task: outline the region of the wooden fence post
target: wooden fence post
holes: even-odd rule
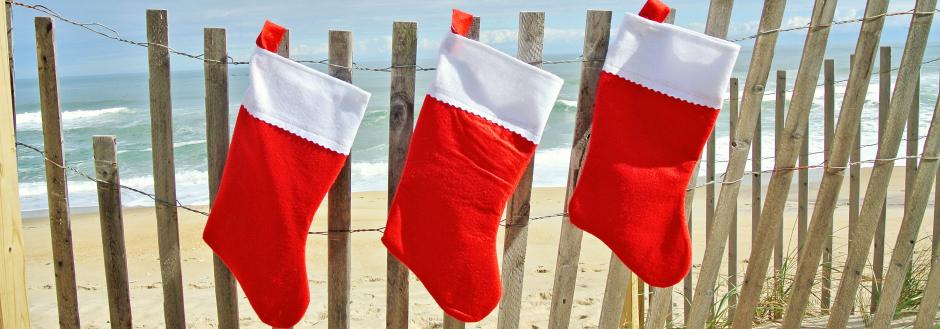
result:
[[[40,102],[41,108],[44,151],[47,161],[44,161],[53,257],[59,321],[60,326],[67,328],[80,328],[79,318],[70,215],[69,211],[67,178],[65,168],[58,89],[55,48],[55,32],[51,17],[36,17],[35,21]]]
[[[884,275],[884,264],[887,208],[887,199],[885,198],[881,209],[874,240],[874,252],[872,264],[874,277],[872,284],[870,311],[873,315],[876,311],[877,307]],[[891,96],[891,48],[887,46],[880,48],[879,82],[878,105],[878,126],[877,135],[879,143],[879,148],[884,135],[887,118],[889,114]]]
[[[824,127],[823,131],[824,135],[824,162],[828,163],[830,156],[832,144],[832,136],[834,132],[835,110],[834,67],[834,60],[830,59],[826,59],[824,63]],[[833,244],[832,240],[833,230],[832,224],[830,224],[829,231],[829,237],[826,243],[826,250],[823,256],[822,281],[820,296],[820,307],[823,312],[827,312],[830,307],[831,303],[832,248]],[[833,221],[832,216],[828,220]]]
[[[530,211],[530,202],[534,165],[532,158],[508,203],[507,210],[501,280],[503,285],[502,296],[499,306],[497,329],[515,329],[519,327],[526,249]],[[519,12],[519,24],[517,58],[534,66],[541,67],[544,33],[544,12]]]
[[[445,313],[443,317],[443,329],[461,329],[465,328],[466,324],[450,316]],[[468,31],[467,38],[474,40],[479,40],[480,28],[480,17],[474,16],[472,20],[471,25]]]
[[[916,179],[916,173],[918,169],[918,161],[917,157],[919,149],[919,120],[920,100],[920,75],[917,71],[918,76],[914,78],[915,83],[911,107],[907,121],[906,148],[906,156],[908,157],[905,162],[905,174],[904,213],[907,213],[911,206],[909,200],[914,188],[913,184]]]
[[[593,116],[593,109],[598,80],[607,52],[609,40],[611,15],[610,11],[589,10],[587,13],[583,52],[584,60],[582,64],[577,110],[568,175],[564,211],[567,213],[570,196],[577,182],[590,135],[589,131]],[[575,286],[583,232],[572,224],[566,214],[562,219],[558,253],[556,264],[548,329],[568,329]]]
[[[780,26],[786,1],[766,1],[764,5],[759,26],[759,31],[774,31],[756,36],[753,54],[744,86],[741,104],[741,114],[733,143],[733,150],[729,155],[729,160],[718,201],[715,220],[707,237],[708,241],[693,300],[692,308],[688,323],[690,329],[702,329],[709,316],[714,295],[714,285],[717,279],[726,241],[728,236],[740,185],[755,128],[756,120],[755,112],[759,111],[772,60],[777,34],[776,30]]]
[[[825,169],[818,193],[806,243],[797,270],[793,285],[794,288],[784,321],[785,326],[800,325],[803,315],[813,283],[824,245],[829,238],[828,234],[831,224],[830,218],[835,208],[848,159],[854,147],[862,106],[870,77],[871,64],[884,21],[880,18],[874,18],[863,22],[856,48],[856,56],[848,83],[828,164]],[[865,17],[878,17],[886,11],[887,1],[877,0],[870,0],[866,8]],[[838,297],[833,308],[841,307]],[[847,275],[843,271],[843,283]]]
[[[731,292],[738,286],[737,277],[737,271],[738,251],[737,246],[738,234],[737,230],[738,226],[738,204],[737,199],[731,201],[733,209],[730,212],[731,217],[727,245],[728,250],[727,271],[728,276],[726,281],[728,294],[728,319],[733,318],[736,310],[738,299],[736,294]],[[729,142],[728,149],[730,155],[733,152],[737,126],[739,125],[739,120],[740,112],[738,96],[738,78],[731,78],[729,85],[729,93],[730,91],[728,114],[729,112]],[[760,108],[756,111],[759,118]]]
[[[209,198],[210,207],[214,204],[220,184],[229,145],[229,122],[228,61],[226,39],[226,30],[222,28],[204,28],[204,59],[206,122],[206,128]],[[225,264],[217,255],[213,254],[213,267],[219,328],[238,328],[239,324],[238,312],[237,289],[234,277]]]
[[[849,238],[847,246],[850,251],[853,247],[853,241],[860,210],[860,200],[861,154],[861,122],[859,121],[850,159],[849,197]],[[854,54],[851,54],[849,62],[850,72],[854,61]]]
[[[798,159],[798,152],[803,140],[814,93],[816,88],[835,8],[835,2],[819,0],[815,2],[810,25],[815,26],[808,31],[797,76],[795,77],[793,94],[787,114],[775,163],[775,169],[768,186],[761,217],[748,260],[748,264],[740,293],[739,305],[732,324],[733,328],[750,328],[754,311],[757,305],[777,238],[794,171],[784,169],[793,167]]]
[[[883,208],[888,185],[894,166],[894,160],[879,160],[874,163],[854,236],[853,248],[848,253],[834,304],[830,314],[829,327],[844,327],[854,302],[877,222]],[[901,138],[913,97],[913,78],[917,76],[923,56],[933,15],[913,15],[911,21],[909,31],[897,76],[896,84],[888,112],[890,116],[879,143],[876,159],[886,159],[895,157],[901,142]],[[849,150],[841,151],[840,146],[844,147],[844,139],[851,140],[839,132],[855,131],[860,113],[857,109],[851,112],[851,121],[845,121],[847,125],[843,127],[846,112],[844,108],[834,143],[833,158],[846,157]],[[918,12],[935,10],[936,0],[917,0],[915,7]],[[872,65],[862,65],[860,60],[854,64],[851,75],[860,74],[871,75],[865,70]],[[835,198],[828,198],[825,203],[817,204],[817,209],[823,207],[831,213],[835,205]],[[845,166],[844,162],[830,163],[830,167]],[[873,57],[874,46],[869,56]]]
[[[913,328],[928,328],[934,324],[937,312],[938,304],[940,301],[940,258],[933,256],[930,270],[921,301],[921,306],[916,316]],[[934,230],[935,237],[938,231]]]
[[[13,103],[12,70],[9,62],[0,65],[0,328],[27,328],[30,324],[25,277],[25,267],[21,217],[19,199],[15,137]],[[12,57],[8,33],[0,33],[0,58],[9,61]],[[9,31],[9,10],[0,11],[0,30]]]
[[[782,138],[786,108],[786,70],[778,70],[776,77],[774,124],[775,128],[774,135],[774,140],[775,150],[774,159],[778,158],[777,152],[779,148]],[[782,261],[782,254],[784,250],[782,244],[783,241],[782,236],[783,233],[782,224],[778,226],[778,242],[775,248],[774,271],[774,291],[781,291],[783,287],[783,278],[781,277]],[[797,251],[802,243],[803,232],[798,230],[798,246]],[[774,318],[780,318],[781,312],[775,312]],[[798,211],[800,215],[803,209],[799,207]],[[752,245],[754,237],[752,232]]]
[[[328,199],[328,266],[328,328],[333,329],[344,329],[349,328],[350,279],[351,254],[350,248],[351,206],[351,164],[352,154],[347,159],[337,178],[329,190]],[[352,51],[353,43],[351,31],[329,30],[329,74],[338,79],[348,82],[352,82]]]
[[[163,287],[165,326],[173,328],[185,328],[185,320],[179,240],[178,215],[176,207],[175,171],[174,166],[170,72],[167,24],[167,12],[163,10],[147,10],[147,30],[149,69],[149,83],[154,185],[156,200],[155,205],[158,233],[159,254]]]
[[[97,184],[98,202],[106,280],[108,296],[111,328],[121,328],[128,329],[132,328],[132,317],[129,292],[128,274],[124,233],[120,184],[115,136],[93,136],[93,151]]]
[[[904,212],[896,242],[882,287],[879,305],[872,324],[874,328],[888,328],[894,315],[904,282],[907,278],[911,265],[911,259],[915,248],[926,207],[938,166],[938,156],[940,156],[940,128],[940,120],[937,116],[937,107],[926,139],[923,155],[919,166],[923,171],[917,169],[915,181],[910,182],[913,189],[905,193],[910,197],[906,199],[908,206]],[[915,77],[919,76],[920,64],[918,60],[918,63],[912,63],[917,71],[909,72]],[[912,88],[916,91],[919,83],[916,79],[912,79]],[[932,7],[926,8],[918,7],[918,10],[932,10]],[[892,113],[892,120],[897,117],[896,113]],[[898,78],[903,77],[899,71]],[[924,32],[923,37],[928,37]],[[897,110],[893,105],[892,110]]]
[[[834,62],[831,60],[826,60],[824,64],[824,126],[823,130],[824,140],[824,162],[828,164],[831,152],[835,121],[834,80]],[[832,239],[833,231],[833,217],[830,216],[825,219],[830,221],[827,239],[823,255],[822,277],[820,291],[820,306],[823,312],[828,312],[831,302],[832,270],[832,265],[833,243]]]
[[[388,204],[390,208],[397,189],[410,143],[414,125],[415,83],[417,36],[417,22],[393,22],[390,99],[389,132]],[[409,271],[394,255],[387,254],[387,290],[386,329],[408,329],[409,290]]]

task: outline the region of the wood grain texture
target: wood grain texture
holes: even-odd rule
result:
[[[774,159],[778,158],[776,153],[780,148],[780,143],[782,139],[786,110],[786,101],[787,75],[785,70],[779,70],[776,72],[775,91],[774,122],[774,134],[775,152]],[[783,235],[782,224],[778,228],[778,241],[775,248],[774,271],[774,277],[773,282],[775,291],[782,291],[783,287],[782,268],[782,254],[778,263],[778,254],[782,253],[782,233]],[[805,233],[798,228],[797,237],[797,251],[802,245],[802,238]],[[774,319],[778,319],[782,316],[782,312],[776,311],[773,315]],[[798,221],[801,215],[805,215],[805,210],[798,207]],[[798,193],[804,191],[799,188],[803,185],[798,185]],[[754,237],[752,234],[752,242]]]
[[[125,242],[119,172],[117,160],[116,136],[93,136],[93,153],[97,183],[97,192],[106,282],[109,306],[111,328],[132,329],[132,316],[130,300],[126,251]]]
[[[12,62],[0,63],[0,328],[26,328],[30,327],[29,306],[27,299],[27,287],[25,279],[25,267],[21,215],[20,210],[14,123],[13,99]],[[2,10],[0,14],[0,29],[9,33],[0,33],[0,58],[9,61],[12,57],[11,51],[9,10]]]
[[[730,225],[727,244],[728,259],[727,260],[727,272],[726,285],[730,291],[734,287],[738,287],[737,273],[738,251],[737,245],[738,239],[738,203],[735,199],[732,204]],[[736,137],[736,129],[739,123],[739,119],[740,113],[738,91],[739,87],[737,78],[731,78],[729,85],[729,100],[728,115],[729,121],[729,154],[732,152],[734,147],[733,142]],[[728,294],[728,317],[731,318],[735,313],[737,308],[738,294]]]
[[[568,175],[564,208],[566,214],[572,191],[577,183],[590,136],[589,130],[591,125],[597,84],[609,44],[611,15],[610,11],[589,10],[587,13],[583,52],[584,61],[582,64],[577,108]],[[583,231],[573,225],[567,215],[562,218],[558,252],[556,263],[548,328],[553,329],[563,329],[569,327],[570,318],[579,260]]]
[[[737,198],[756,123],[756,114],[759,110],[773,57],[773,51],[776,44],[777,32],[771,32],[756,36],[754,49],[744,86],[741,104],[741,113],[738,126],[734,133],[735,137],[732,141],[732,150],[716,208],[716,215],[707,238],[707,244],[692,303],[692,308],[689,316],[688,329],[702,329],[709,317],[714,293],[714,288],[719,272],[726,241],[729,235]],[[775,30],[780,27],[786,2],[785,0],[765,0],[758,30],[765,31]]]
[[[824,161],[828,163],[830,156],[835,123],[834,79],[834,62],[827,59],[824,63],[824,102],[823,111]],[[820,296],[820,306],[822,313],[827,313],[831,303],[833,241],[832,237],[833,233],[833,224],[829,223],[828,237],[824,249],[821,269]],[[826,219],[833,222],[833,217],[831,216]]]
[[[880,211],[881,217],[879,218],[874,238],[874,247],[872,264],[874,280],[872,282],[870,312],[875,313],[878,305],[881,287],[884,276],[884,266],[885,244],[887,213],[887,200],[885,197],[884,205]],[[891,47],[880,47],[878,106],[878,138],[879,144],[883,137],[886,126],[886,122],[890,108],[891,90]]]
[[[35,17],[35,24],[40,105],[42,120],[43,144],[45,156],[48,160],[44,162],[53,258],[53,266],[60,328],[80,328],[70,214],[68,198],[68,185],[64,163],[63,140],[57,76],[55,46],[55,33],[52,19],[48,17]]]
[[[812,288],[812,281],[816,273],[825,244],[828,240],[832,214],[842,181],[848,156],[853,144],[851,140],[856,131],[857,121],[851,121],[853,114],[859,114],[864,97],[864,91],[870,77],[866,71],[854,70],[850,79],[841,113],[840,125],[836,133],[830,165],[825,171],[823,181],[820,185],[819,192],[807,232],[806,240],[799,257],[797,279],[804,281],[795,282],[791,299],[784,317],[785,328],[799,326],[806,300]],[[861,55],[855,61],[867,60],[870,65],[883,20],[874,19],[866,21],[863,25],[856,50]],[[876,15],[880,12],[884,12],[885,3],[874,0],[868,3],[866,15]],[[814,76],[818,76],[818,66],[817,70]]]
[[[349,329],[350,312],[349,308],[350,298],[351,244],[350,238],[351,218],[351,164],[352,154],[350,154],[328,193],[328,253],[328,329]],[[351,31],[330,30],[328,35],[329,53],[329,75],[343,81],[352,82],[352,51],[353,43]]]
[[[397,189],[408,151],[414,126],[415,86],[415,74],[417,39],[417,22],[393,22],[392,47],[389,128],[388,207],[390,207]],[[387,263],[386,329],[408,329],[409,289],[409,271],[394,255],[388,254]]]
[[[226,30],[222,28],[204,28],[204,75],[205,91],[207,162],[210,209],[214,203],[220,184],[229,145],[229,107],[227,50],[226,39]],[[237,289],[235,278],[227,267],[217,255],[213,254],[213,268],[215,287],[216,304],[219,328],[234,329],[239,327]]]
[[[149,66],[149,82],[154,188],[156,197],[155,207],[157,222],[159,251],[163,289],[165,326],[173,328],[185,328],[185,320],[179,240],[178,215],[175,203],[176,198],[172,119],[172,105],[170,91],[170,63],[168,47],[150,46],[148,50]],[[168,45],[167,11],[163,10],[147,10],[147,39],[150,44]]]
[[[935,325],[935,319],[940,301],[940,257],[933,256],[932,259],[931,267],[924,290],[924,293],[921,300],[921,306],[916,316],[913,328],[928,328],[932,325]]]
[[[601,306],[601,311],[597,329],[614,329],[623,327],[621,324],[625,317],[627,328],[639,328],[639,309],[637,303],[626,303],[625,298],[635,302],[636,296],[635,285],[631,283],[639,279],[632,273],[614,253],[611,253],[608,272],[604,294]]]
[[[850,158],[849,199],[849,239],[847,245],[847,249],[852,250],[853,238],[860,210],[860,190],[861,164],[859,163],[861,159],[860,143],[861,139],[861,122],[859,122],[854,144]],[[851,71],[854,60],[854,53],[849,58],[849,70]]]
[[[775,124],[775,142],[782,139],[783,127],[785,115],[786,97],[786,70],[777,70],[776,80],[775,110],[774,114]],[[774,251],[774,276],[777,280],[776,283],[782,283],[778,274],[783,267],[783,262],[785,250],[783,243],[783,225],[778,225],[777,240]],[[761,205],[753,205],[760,209]],[[775,150],[778,149],[775,144]],[[762,186],[762,180],[759,185]]]
[[[799,67],[794,82],[794,88],[780,140],[777,145],[781,148],[776,152],[775,169],[792,167],[796,164],[805,133],[810,109],[818,81],[833,16],[835,11],[836,1],[818,0],[814,4],[810,25],[818,27],[810,28],[807,34]],[[752,317],[758,303],[773,251],[777,243],[779,228],[782,224],[783,214],[794,172],[790,170],[781,170],[773,172],[767,189],[767,193],[748,259],[748,265],[741,285],[739,305],[732,324],[732,328],[750,328],[752,324]]]
[[[884,209],[888,183],[894,167],[894,161],[876,161],[872,167],[867,189],[853,237],[853,248],[848,251],[839,288],[833,306],[828,324],[829,328],[843,328],[852,309],[868,256],[872,241],[877,231],[878,223]],[[887,120],[883,133],[880,139],[876,159],[892,158],[897,154],[909,110],[912,102],[915,82],[910,80],[918,75],[926,44],[926,39],[932,20],[932,16],[914,15],[912,19],[900,66],[894,91],[891,97]],[[934,10],[937,0],[917,0],[915,7],[918,11]],[[836,133],[833,152],[834,158],[839,156],[840,134],[845,114],[844,109]],[[856,62],[853,66],[852,75],[865,71],[859,60],[860,56],[856,56]],[[849,132],[855,130],[859,118],[852,118]],[[823,204],[833,207],[835,199]],[[844,162],[830,164],[844,166]]]
[[[519,327],[527,239],[528,233],[528,223],[530,215],[530,203],[534,165],[533,159],[527,167],[507,205],[507,215],[501,271],[502,293],[498,314],[497,329],[515,329]],[[519,22],[517,58],[524,62],[530,63],[537,67],[541,67],[544,35],[544,12],[520,12],[519,17]]]
[[[873,328],[888,328],[895,314],[895,310],[902,291],[902,287],[908,278],[915,246],[918,240],[918,236],[938,167],[938,156],[940,156],[940,129],[940,118],[936,117],[937,109],[935,106],[934,116],[931,123],[924,147],[923,157],[920,162],[911,186],[912,190],[907,191],[909,198],[904,213],[883,284],[878,309],[875,314]],[[919,76],[919,60],[912,65],[918,70],[910,72],[912,76]],[[930,7],[916,7],[920,10],[934,10]],[[917,89],[918,82],[915,78],[913,89]],[[903,77],[899,71],[899,78]],[[894,112],[891,119],[895,119]],[[896,109],[892,105],[892,111]]]

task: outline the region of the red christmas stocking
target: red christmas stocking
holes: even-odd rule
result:
[[[732,43],[661,22],[669,8],[653,0],[641,12],[657,21],[631,14],[626,15],[610,47],[598,85],[591,136],[580,178],[569,205],[571,222],[606,243],[629,268],[648,284],[659,287],[673,286],[686,275],[690,267],[691,249],[684,211],[684,201],[688,182],[705,143],[714,126],[739,48]]]
[[[534,152],[562,83],[558,77],[458,34],[448,34],[441,45],[437,73],[420,113],[397,191],[391,206],[386,230],[382,240],[392,254],[413,271],[444,311],[455,318],[467,322],[480,321],[498,304],[501,291],[496,254],[496,233],[504,207]]]
[[[218,195],[212,208],[203,237],[206,242],[231,270],[261,320],[274,327],[288,328],[300,321],[309,303],[309,294],[305,260],[305,244],[313,216],[347,158],[370,95],[359,88],[282,57],[274,53],[285,29],[266,21],[250,65],[250,84],[239,112]]]

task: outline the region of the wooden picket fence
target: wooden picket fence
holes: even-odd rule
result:
[[[789,298],[775,316],[788,329],[802,324],[814,289],[819,291],[818,313],[826,314],[830,329],[859,323],[852,315],[872,314],[871,327],[886,328],[892,318],[932,189],[940,191],[940,181],[934,182],[940,154],[940,133],[931,129],[924,138],[918,130],[919,76],[936,0],[918,0],[910,13],[911,23],[900,64],[893,69],[889,48],[881,46],[876,74],[874,63],[889,1],[868,0],[840,109],[836,111],[835,59],[823,59],[836,1],[816,0],[799,68],[791,86],[785,71],[776,71],[774,118],[775,154],[766,157],[761,151],[761,107],[787,0],[765,0],[757,36],[745,79],[732,78],[727,106],[731,135],[727,162],[716,159],[716,138],[710,137],[703,156],[706,183],[690,180],[686,204],[690,227],[703,218],[707,235],[692,238],[707,241],[704,256],[679,288],[647,288],[612,254],[597,328],[725,327],[749,328],[767,282],[777,289],[789,280]],[[149,10],[146,15],[150,102],[158,240],[166,327],[186,327],[178,229],[178,211],[183,207],[176,202],[171,118],[170,57],[166,10]],[[63,328],[79,328],[79,319],[66,180],[69,169],[63,158],[53,19],[39,16],[35,21],[43,131],[59,321]],[[29,327],[17,193],[12,113],[12,88],[8,65],[0,65],[0,165],[0,328]],[[115,137],[95,136],[93,144],[100,213],[111,327],[132,328]],[[414,126],[417,23],[393,22],[390,90],[388,200],[395,194]],[[227,54],[225,28],[204,29],[205,96],[210,205],[215,198],[228,149],[230,127],[228,66],[233,64]],[[349,161],[328,193],[328,328],[350,327],[350,236],[353,222]],[[502,265],[503,296],[498,309],[498,329],[519,328],[533,169],[531,162],[507,206]],[[578,100],[567,185],[568,192],[575,186],[589,139],[595,92],[610,38],[612,12],[593,9],[587,12]],[[548,328],[569,328],[583,233],[562,215]],[[387,266],[386,328],[409,327],[409,271],[389,254]],[[894,249],[885,248],[886,194],[895,159],[906,158],[905,210]],[[215,288],[219,328],[237,328],[239,323],[236,282],[224,264],[214,256]],[[849,243],[840,280],[833,280],[833,217],[846,171],[849,175]],[[933,262],[914,327],[927,328],[935,319],[940,293],[940,213],[934,212]],[[543,62],[544,12],[522,12],[519,16],[518,58],[539,67]],[[809,164],[808,117],[821,74],[824,88],[824,165]],[[346,81],[353,78],[352,32],[329,31],[328,74]],[[860,145],[861,110],[872,75],[880,75],[878,145]],[[794,174],[797,182],[797,257],[794,275],[783,277],[786,258],[782,223]],[[705,33],[718,38],[727,38],[733,0],[711,0]],[[870,309],[856,309],[858,291],[873,241],[875,286]],[[751,211],[750,254],[738,254],[738,211]],[[727,315],[719,322],[715,314],[716,287],[723,284],[730,290]],[[811,213],[809,198],[809,171],[820,168],[822,179]],[[751,207],[738,206],[739,189],[748,174],[751,178]],[[691,213],[695,193],[704,188],[705,214]],[[861,163],[873,163],[869,183],[862,198]],[[877,146],[877,160],[861,161],[860,148]],[[444,316],[443,328],[464,328],[463,322]],[[9,57],[8,39],[0,41],[0,59]],[[289,33],[277,53],[289,58]],[[906,126],[906,152],[897,156]],[[477,39],[480,27],[476,17],[470,36]],[[762,170],[762,161],[774,161],[774,170]],[[725,175],[716,176],[717,166],[726,163]],[[748,259],[743,276],[736,266]],[[726,282],[718,282],[723,267],[727,273]],[[917,144],[925,139],[921,156]],[[769,175],[769,186],[760,188]]]

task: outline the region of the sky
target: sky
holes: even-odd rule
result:
[[[168,11],[170,48],[194,54],[203,53],[203,27],[222,27],[227,29],[229,54],[237,60],[246,60],[254,46],[254,40],[265,18],[291,29],[291,56],[300,59],[324,59],[327,55],[327,31],[331,29],[352,30],[354,42],[354,61],[387,66],[390,56],[392,21],[418,21],[418,58],[433,58],[440,40],[448,30],[451,8],[458,8],[481,17],[481,41],[514,54],[519,11],[545,11],[545,55],[576,55],[581,52],[586,9],[606,9],[614,12],[613,26],[617,25],[625,12],[637,12],[646,0],[602,0],[580,1],[520,0],[428,1],[406,0],[371,1],[355,0],[329,1],[301,0],[201,0],[172,0],[150,1],[116,0],[75,1],[71,0],[21,0],[28,4],[42,4],[65,17],[84,23],[99,23],[117,31],[123,38],[142,41],[146,39],[145,13],[147,9],[164,9]],[[114,41],[57,20],[56,25],[57,60],[59,76],[99,75],[147,72],[146,48]],[[46,15],[23,7],[13,7],[13,28],[16,79],[34,79],[36,75],[34,17]],[[737,0],[734,6],[728,39],[750,35],[756,32],[763,2],[756,0]],[[709,0],[665,0],[667,4],[677,9],[676,24],[697,31],[704,31]],[[805,26],[809,22],[813,0],[790,0],[786,8],[783,27]],[[882,37],[882,45],[903,45],[910,15],[888,17]],[[852,47],[856,40],[860,23],[836,26],[830,34],[830,47]],[[864,14],[865,0],[842,0],[837,5],[836,20],[856,18]],[[171,70],[200,70],[202,61],[175,56],[171,60]],[[781,46],[800,46],[805,38],[805,31],[783,33],[777,43]],[[904,11],[913,8],[914,0],[892,0],[888,12]],[[936,43],[938,26],[934,23],[929,44]],[[746,50],[754,41],[741,42]]]

